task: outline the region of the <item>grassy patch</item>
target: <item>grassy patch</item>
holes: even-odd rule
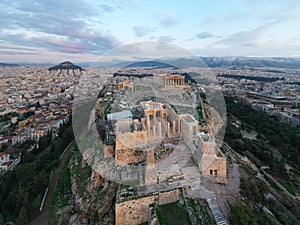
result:
[[[205,201],[189,199],[186,199],[187,206],[191,209],[190,211],[195,219],[196,223],[196,224],[209,225],[214,225],[215,223],[211,216],[210,217],[208,206],[206,202]]]
[[[139,85],[134,85],[134,91],[151,91],[152,90],[151,87]]]
[[[84,167],[86,168],[81,168],[81,163],[76,164],[78,165],[74,165],[73,172],[75,179],[76,179],[77,189],[79,196],[83,197],[84,192],[89,178],[90,178],[92,171],[92,170],[90,166]],[[81,159],[79,159],[78,162],[81,162]]]
[[[133,180],[123,181],[121,184],[121,186],[133,186],[133,187],[138,185],[139,184],[139,180],[135,179],[137,180]]]
[[[257,219],[252,209],[247,205],[241,202],[239,202],[234,205],[230,207],[231,211],[231,224],[236,225],[234,224],[241,225],[258,225]]]
[[[190,114],[194,116],[196,119],[197,114],[196,109],[191,106],[187,106],[175,105],[176,109],[178,114]]]
[[[264,177],[265,179],[270,185],[273,189],[280,193],[282,193],[282,191],[276,184],[276,183],[267,176]]]
[[[164,205],[158,207],[157,212],[160,224],[161,225],[191,225],[189,217],[184,205],[183,205],[178,202],[174,202],[176,203],[172,203]]]
[[[71,197],[71,180],[70,171],[68,167],[70,161],[73,155],[73,153],[71,153],[66,160],[63,168],[62,168],[61,172],[57,181],[57,183],[53,196],[52,202],[52,206],[49,213],[49,220],[48,224],[51,225],[57,224],[57,220],[56,215],[57,210],[64,207],[68,205]]]
[[[287,183],[283,181],[279,180],[279,182],[291,195],[296,196],[296,195],[295,191],[293,187]]]

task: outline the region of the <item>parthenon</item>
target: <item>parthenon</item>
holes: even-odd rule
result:
[[[178,87],[185,86],[184,80],[184,76],[180,75],[165,75],[164,84],[165,88],[174,87]]]

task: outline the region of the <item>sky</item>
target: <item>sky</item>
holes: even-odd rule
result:
[[[94,61],[100,56],[118,47],[139,42],[151,41],[174,44],[189,51],[196,56],[237,56],[260,57],[300,57],[300,0],[294,0],[176,0],[68,0],[57,1],[53,0],[0,0],[0,62],[30,62],[35,63],[46,62],[55,63],[67,60],[75,62],[89,62]]]

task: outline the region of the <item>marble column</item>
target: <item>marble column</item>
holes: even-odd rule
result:
[[[175,136],[176,132],[176,124],[174,119],[173,121],[173,133]]]
[[[147,114],[146,121],[147,134],[148,138],[150,135],[150,119],[148,115]]]
[[[162,129],[161,122],[158,122],[158,132],[160,134],[158,134],[160,138],[162,135]]]

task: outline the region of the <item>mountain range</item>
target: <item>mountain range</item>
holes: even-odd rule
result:
[[[226,66],[235,67],[233,66],[240,67],[268,67],[281,68],[300,69],[300,58],[260,58],[238,57],[195,57],[193,58],[185,58],[169,59],[165,59],[157,61],[131,62],[121,62],[114,65],[117,66],[122,67],[122,65],[126,67],[145,67],[149,66],[153,67],[154,66],[160,68],[170,67],[176,67],[180,68],[189,67],[219,67]]]

